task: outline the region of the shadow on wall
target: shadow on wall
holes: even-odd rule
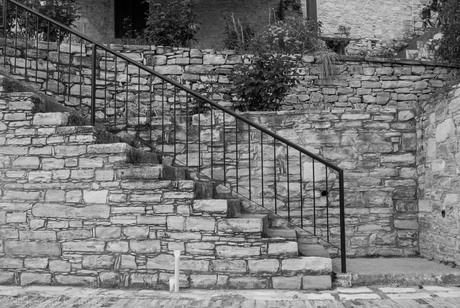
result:
[[[250,1],[244,0],[216,0],[212,1],[206,0],[192,0],[193,9],[197,16],[197,19],[200,24],[200,30],[197,36],[198,41],[194,45],[195,48],[222,48],[224,29],[224,25],[223,21],[224,17],[232,13],[237,17],[248,17],[252,22],[261,26],[269,24],[269,15],[271,11],[280,12],[281,0],[254,0]]]

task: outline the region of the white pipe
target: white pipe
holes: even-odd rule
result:
[[[177,294],[179,291],[179,266],[180,254],[180,250],[176,250],[174,251],[175,261],[175,277],[174,281],[175,291]]]

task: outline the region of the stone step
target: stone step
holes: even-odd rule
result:
[[[298,243],[298,250],[300,255],[308,257],[319,257],[330,258],[330,254],[329,253],[322,245],[318,244]]]
[[[125,143],[114,143],[112,144],[96,144],[88,145],[87,150],[87,154],[127,154],[128,162],[135,164],[148,163],[159,164],[161,161],[159,154],[144,151],[133,147]]]
[[[257,233],[265,235],[267,231],[268,223],[268,215],[246,214],[240,214],[235,217],[229,218],[224,218],[219,220],[217,226],[218,232],[237,233]]]
[[[298,243],[295,241],[283,241],[281,242],[269,242],[268,245],[268,250],[267,254],[271,256],[284,257],[297,257],[298,255]]]
[[[267,236],[274,239],[279,238],[287,239],[289,240],[293,240],[297,241],[297,234],[295,230],[291,229],[278,229],[268,228],[267,232]]]
[[[196,199],[193,204],[192,208],[194,213],[202,213],[206,215],[225,217],[235,217],[241,214],[241,203],[239,199]]]
[[[115,172],[118,179],[123,180],[139,179],[142,180],[156,180],[163,179],[163,165],[157,164],[151,165],[145,164],[134,166],[131,165],[129,166],[117,167],[115,168]]]
[[[43,127],[43,126],[47,127],[52,126],[66,126],[69,122],[69,115],[68,113],[58,112],[54,112],[50,113],[36,113],[33,117],[32,125],[35,126]]]

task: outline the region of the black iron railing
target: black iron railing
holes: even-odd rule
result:
[[[288,221],[340,249],[342,261],[342,271],[346,272],[344,197],[344,179],[343,170],[317,155],[234,112],[225,108],[181,84],[158,73],[151,68],[110,49],[43,15],[38,13],[15,1],[4,0],[3,15],[3,65],[9,68],[12,74],[40,85],[41,91],[55,95],[63,104],[76,109],[93,125],[104,125],[108,131],[118,134],[130,134],[140,141],[143,147],[162,153],[164,162],[186,166],[226,186],[239,195]]]

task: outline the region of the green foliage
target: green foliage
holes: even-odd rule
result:
[[[442,37],[439,41],[439,46],[435,52],[436,57],[449,62],[453,64],[460,64],[460,1],[456,0],[445,1],[442,8],[439,13],[439,20],[442,36]]]
[[[24,36],[33,37],[38,37],[45,40],[57,40],[61,41],[64,37],[65,33],[59,31],[59,29],[48,24],[48,22],[41,20],[37,26],[37,21],[36,17],[28,13],[23,10],[19,9],[17,14],[10,8],[9,25],[9,29],[21,30]],[[70,27],[80,17],[78,13],[78,7],[76,3],[77,0],[18,0],[23,4],[56,21],[66,26]]]
[[[141,44],[160,45],[164,46],[181,47],[188,46],[191,41],[195,40],[195,36],[199,28],[196,19],[196,15],[193,13],[190,1],[185,0],[173,0],[162,3],[158,3],[153,0],[147,0],[150,4],[151,8],[146,14],[146,28],[140,33],[133,31],[129,20],[125,20],[123,26],[126,30],[125,39],[129,39],[133,38],[135,43]]]
[[[264,53],[268,52],[272,53],[295,54],[302,54],[315,52],[322,48],[325,45],[318,35],[318,25],[301,17],[289,17],[284,20],[276,22],[266,27],[260,32],[256,34],[253,40],[251,49],[257,53]]]
[[[325,76],[332,74],[336,55],[329,49],[319,37],[318,32],[320,25],[314,24],[300,17],[293,16],[277,22],[264,28],[254,36],[248,48],[254,55],[244,64],[237,66],[232,78],[235,86],[235,92],[240,100],[234,108],[244,111],[275,111],[280,110],[284,99],[298,82],[295,72],[296,68],[302,63],[303,54],[317,54],[321,61]]]
[[[291,88],[299,81],[293,76],[293,72],[296,65],[292,58],[286,55],[265,53],[254,56],[250,65],[240,65],[234,78],[234,82],[236,86],[235,92],[242,101],[235,104],[235,108],[244,111],[269,110],[275,111],[280,109],[282,101]]]

